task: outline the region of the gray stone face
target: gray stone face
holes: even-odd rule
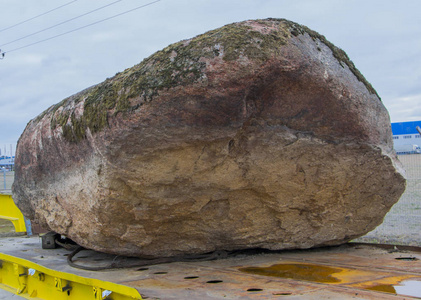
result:
[[[344,243],[375,228],[404,191],[405,183],[393,148],[389,116],[377,94],[344,53],[314,31],[286,20],[269,19],[235,23],[169,46],[135,66],[97,85],[65,99],[30,122],[19,140],[15,164],[16,168],[13,197],[26,217],[69,237],[85,247],[111,253],[152,257],[260,247],[271,249],[305,248]]]

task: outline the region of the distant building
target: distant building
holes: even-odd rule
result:
[[[391,123],[392,128],[394,147],[395,151],[399,154],[421,154],[421,135],[417,130],[417,126],[421,128],[421,121],[412,121],[408,122]]]
[[[10,157],[6,156],[0,156],[0,167],[1,169],[12,170],[14,169],[14,161],[15,157],[14,156]]]

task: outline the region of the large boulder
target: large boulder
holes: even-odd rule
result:
[[[405,185],[393,148],[389,116],[376,92],[345,54],[319,34],[306,27],[280,18],[235,23],[171,45],[132,67],[51,107],[29,123],[19,140],[15,162],[16,172],[13,194],[14,200],[28,218],[70,238],[85,247],[110,253],[153,257],[259,247],[270,249],[306,248],[344,243],[375,228],[404,191]]]

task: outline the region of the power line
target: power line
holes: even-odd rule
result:
[[[128,13],[145,7],[156,3],[162,1],[160,0],[156,0],[140,6],[134,8],[115,15],[108,17],[92,23],[82,26],[66,32],[50,37],[39,41],[22,46],[11,50],[5,51],[2,53],[8,53],[23,49],[49,40],[77,31],[97,24],[111,19]]]
[[[74,0],[67,3],[55,8],[43,13],[25,20],[13,25],[0,30],[0,32],[2,32],[15,27],[19,25],[23,24],[29,21],[33,20],[37,18],[45,15],[49,13],[59,9],[77,1],[79,0]]]
[[[82,17],[100,10],[117,3],[122,1],[124,0],[118,0],[116,1],[101,7],[97,8],[93,10],[80,15],[67,20],[54,25],[43,29],[25,36],[19,38],[1,45],[0,46],[1,47],[8,45],[21,40],[37,34],[48,30],[56,27],[74,20]]]

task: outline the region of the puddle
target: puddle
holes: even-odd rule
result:
[[[408,276],[387,277],[376,282],[372,280],[386,273],[372,272],[361,270],[338,267],[337,268],[323,265],[310,264],[304,263],[286,263],[282,264],[277,264],[267,267],[245,267],[238,269],[242,272],[258,275],[267,276],[320,283],[348,285],[362,289],[406,296],[421,298],[421,281],[415,280],[410,280]]]
[[[394,287],[394,285],[384,284],[378,284],[373,286],[365,288],[366,289],[368,290],[379,291],[383,292],[396,294],[397,293]]]
[[[411,280],[405,280],[396,285],[388,284],[381,284],[366,288],[368,290],[373,290],[378,291],[395,294],[415,297],[420,298],[421,298],[421,281]]]
[[[279,264],[273,265],[269,267],[252,267],[240,268],[240,271],[253,274],[260,275],[292,279],[296,280],[300,280],[323,283],[337,283],[342,281],[331,274],[342,272],[342,269],[319,265],[307,264],[295,264]]]

